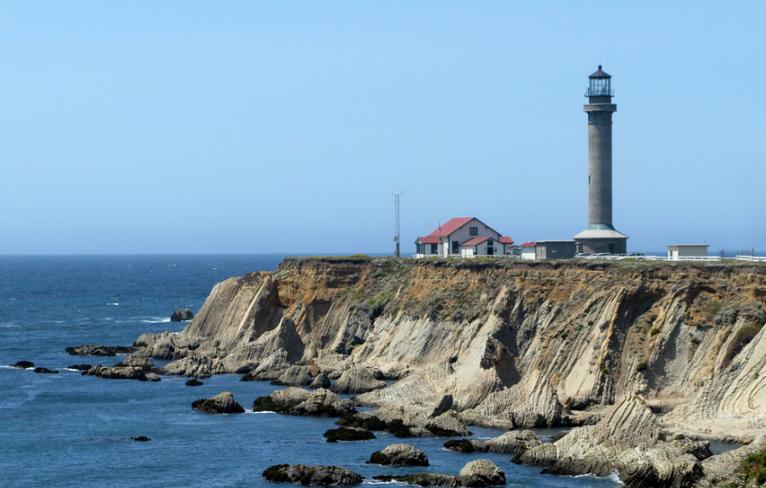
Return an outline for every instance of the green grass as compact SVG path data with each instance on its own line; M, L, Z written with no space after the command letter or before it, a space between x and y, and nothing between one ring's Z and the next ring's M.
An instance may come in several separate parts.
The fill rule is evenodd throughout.
M741 467L746 481L754 481L759 484L766 483L766 450L762 450L748 455L741 463Z

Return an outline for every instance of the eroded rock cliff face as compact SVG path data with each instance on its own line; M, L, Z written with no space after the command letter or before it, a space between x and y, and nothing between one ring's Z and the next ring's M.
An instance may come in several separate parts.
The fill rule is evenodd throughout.
M276 273L254 273L217 284L201 309L181 334L144 334L136 343L137 354L174 360L166 368L167 373L202 376L227 372L247 373L251 379L279 379L292 364L311 366L312 376L322 373L336 379L346 370L364 371L360 378L345 377L343 384L358 385L360 402L429 416L438 409L455 411L467 422L511 428L598 422L613 405L637 396L659 430L747 440L766 430L766 339L762 330L766 320L766 267L749 264L600 263L592 262L530 263L503 261L421 261L382 259L293 259L284 261Z

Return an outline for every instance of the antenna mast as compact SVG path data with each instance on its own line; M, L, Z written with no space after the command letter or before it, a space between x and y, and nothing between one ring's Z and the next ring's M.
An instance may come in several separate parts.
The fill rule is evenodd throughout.
M400 256L400 197L402 192L397 193L393 193L394 204L395 214L395 233L394 237L395 247L395 255L398 259Z

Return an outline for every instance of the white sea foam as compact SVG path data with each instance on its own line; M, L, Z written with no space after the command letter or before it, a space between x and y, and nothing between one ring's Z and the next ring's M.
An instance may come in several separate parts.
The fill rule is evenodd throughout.
M147 318L141 319L140 322L145 323L168 323L171 321L169 317L149 317Z
M256 412L250 409L246 409L245 412L247 414L274 414L277 412L271 411L260 411Z
M105 305L112 306L118 306L121 304L118 302L110 302Z

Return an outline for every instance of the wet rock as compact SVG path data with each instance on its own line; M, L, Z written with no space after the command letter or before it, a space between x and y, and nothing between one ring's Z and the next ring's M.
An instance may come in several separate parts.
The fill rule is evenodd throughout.
M281 483L291 483L300 484L304 486L348 486L361 484L363 479L361 475L347 469L335 466L309 466L300 464L294 465L283 464L271 466L261 474L265 479L269 481Z
M203 382L195 378L193 378L191 379L186 381L185 384L187 386L199 386L203 385Z
M96 365L90 369L81 373L84 375L95 376L100 378L109 379L127 379L143 381L147 381L146 375L143 369L130 366L123 366L105 367L100 365Z
M214 396L206 399L198 399L192 403L192 408L205 413L216 414L245 413L242 407L234 398L233 394L230 392L222 392Z
M65 349L68 354L75 355L112 356L119 354L125 354L133 352L133 347L125 346L109 346L98 344L87 344L76 346L68 347Z
M43 367L35 367L33 371L36 373L49 374L55 374L59 372L55 369L51 369Z
M462 486L471 487L475 488L502 485L506 484L506 478L504 472L495 464L491 461L484 459L479 459L467 463L460 471L457 477L457 482Z
M483 448L477 448L478 443L476 440L464 439L454 439L448 441L444 443L443 447L449 450L462 453L473 453L479 451L484 451L483 446L480 446Z
M279 413L291 415L310 416L340 417L353 414L355 409L351 401L342 399L330 391L322 388L312 392L298 388L287 388L289 389L275 391L269 396L257 398L253 405L253 411L273 411Z
M440 473L430 472L425 473L420 473L405 475L379 475L373 476L373 479L388 483L395 481L401 482L412 485L427 487L444 487L453 488L458 486L456 477Z
M157 382L161 381L161 376L155 373L146 373L145 375L146 381L153 382Z
M86 371L90 370L93 366L94 365L88 364L72 364L67 367L67 369L70 369L80 371Z
M170 318L171 322L179 322L183 321L192 320L194 315L192 311L186 308L178 308L171 314Z
M149 442L151 439L149 437L142 435L138 435L140 436L135 436L131 437L131 440L138 442Z
M407 444L392 444L379 451L374 452L371 456L368 462L374 464L397 466L428 466L429 462L425 453L419 449Z
M33 368L35 365L33 362L25 360L20 360L10 366L12 366L16 368L23 369Z
M324 434L324 436L328 442L349 441L358 441L375 439L375 436L372 432L364 430L352 428L340 427L341 428L327 430Z
M354 394L363 393L386 387L386 382L376 379L373 371L367 368L359 366L353 366L343 372L336 382L331 388L335 393L350 393Z

